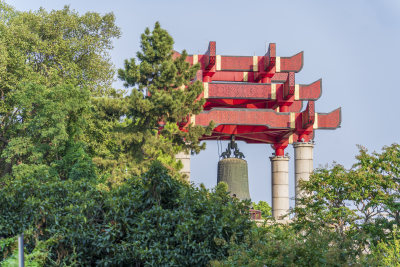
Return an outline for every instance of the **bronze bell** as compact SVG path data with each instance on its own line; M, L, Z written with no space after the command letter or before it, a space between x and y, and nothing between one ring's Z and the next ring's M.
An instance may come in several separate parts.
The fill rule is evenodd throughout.
M248 166L247 161L243 159L244 155L239 151L233 135L231 141L225 152L221 154L222 159L218 162L218 168L217 183L222 182L226 182L228 186L228 191L230 192L231 196L236 197L241 200L250 199L248 180ZM231 150L233 150L234 157L231 157L232 153Z

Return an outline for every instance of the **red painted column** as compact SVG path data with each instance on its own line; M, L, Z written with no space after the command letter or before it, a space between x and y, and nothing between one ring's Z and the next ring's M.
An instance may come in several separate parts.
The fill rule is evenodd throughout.
M206 82L211 82L211 80L212 82L211 75L205 74L203 78L203 81Z
M283 142L285 143L276 143L272 145L272 146L275 151L275 155L278 156L283 157L284 155L284 151L287 146L288 146L288 142Z
M285 105L281 105L283 106L280 106L280 112L289 112L289 107Z

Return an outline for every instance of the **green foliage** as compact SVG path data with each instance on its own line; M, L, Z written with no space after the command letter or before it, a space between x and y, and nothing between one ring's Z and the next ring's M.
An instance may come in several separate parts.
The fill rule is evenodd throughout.
M380 241L377 246L373 247L371 255L368 255L366 258L368 263L373 263L370 265L377 266L400 266L400 234L398 228L394 227L392 239L386 242Z
M35 12L18 12L1 1L0 6L0 156L0 177L42 169L46 169L50 176L58 176L63 179L77 175L87 167L85 177L94 176L94 170L91 166L91 158L82 151L95 147L95 143L87 140L96 140L87 126L93 124L93 97L116 95L115 91L110 87L113 79L114 71L107 51L112 48L111 39L119 36L119 30L114 24L115 17L111 14L101 15L89 12L81 16L67 7L61 10L48 12L42 9ZM76 143L82 145L79 153L71 151L76 148ZM91 157L98 152L92 151Z
M87 178L95 176L94 169L86 165L91 164L91 159L83 151L82 146L78 149L79 144L73 144L78 141L85 122L83 114L88 110L89 92L71 85L63 85L52 87L30 84L20 86L9 98L14 104L14 115L9 117L10 122L7 127L7 140L1 154L0 167L4 176L13 170L15 174L20 173L25 168L47 168L48 172L65 179L72 175L76 175L78 168L86 168L85 172L92 172ZM73 151L77 149L81 151Z
M33 12L17 12L1 2L1 9L0 32L0 44L2 58L1 65L2 75L1 84L2 96L6 97L19 83L28 81L48 86L53 86L64 82L77 86L88 86L93 93L100 95L109 90L113 77L113 72L107 51L112 48L111 39L120 35L119 30L114 24L114 15L110 13L103 16L93 12L89 12L81 16L67 7L61 10L48 12L43 9Z
M360 152L352 169L348 170L338 164L329 169L316 169L309 182L302 184L303 191L307 192L307 196L298 200L299 204L295 210L297 217L296 223L298 228L305 230L315 226L334 229L343 238L347 237L354 240L352 247L359 253L365 251L372 245L376 245L378 241L386 240L390 234L394 225L400 225L399 215L400 183L399 175L400 165L400 145L394 144L389 147L384 147L382 153L376 153L368 154L364 148L360 147Z
M295 216L289 224L279 224L273 221L267 221L262 227L254 228L250 235L246 237L244 243L232 245L228 258L222 261L213 261L212 266L399 266L399 238L397 228L399 224L399 201L400 185L399 181L400 159L400 147L397 143L383 148L382 152L369 154L364 148L360 147L360 152L352 169L348 170L339 164L332 167L316 169L308 181L301 184L301 188L305 193L302 198L296 199L297 205L294 210Z
M260 227L254 227L251 233L242 244L233 245L230 251L230 255L223 261L216 261L212 262L211 266L308 266L344 266L353 265L357 266L357 260L354 255L350 255L341 247L336 243L330 243L335 239L335 235L330 232L317 229L306 235L299 233L296 229L289 225L284 225L275 223L271 223Z
M141 165L137 165L132 153L130 153L130 141L132 134L127 127L130 121L123 119L127 111L127 101L122 92L116 93L108 97L97 97L91 99L92 106L91 107L90 119L87 120L85 135L81 138L86 145L87 153L91 156L96 166L100 176L106 180L111 184L117 186L134 174L142 174L144 169Z
M120 36L119 29L114 25L114 14L101 15L91 12L81 15L68 8L48 12L43 9L33 12L18 12L1 1L0 11L0 176L13 175L17 165L48 167L53 175L59 175L62 179L79 175L91 161L97 166L97 174L111 184L118 185L133 175L139 175L146 171L151 161L157 159L170 166L172 171L181 168L173 156L181 150L198 152L205 146L199 144L198 137L211 130L196 126L189 126L187 132L180 131L177 124L188 119L188 115L200 113L204 101L196 99L203 89L200 82L191 83L199 66L192 67L185 61L186 51L181 57L172 59L173 38L157 23L152 33L147 29L142 36L142 51L138 53L139 65L133 59L125 62L125 70L119 70L119 76L130 86L134 87L131 94L111 88L115 70L110 61L108 52L112 47L112 39ZM72 152L76 144L81 144L80 153ZM72 161L83 165L73 167ZM159 122L165 125L160 132ZM71 154L81 159L71 159ZM88 166L92 174L94 168ZM188 88L179 91L182 86ZM84 157L86 164L81 162ZM60 166L73 169L64 169Z
M267 219L265 218L270 218L272 215L272 211L271 207L267 202L263 201L259 201L256 205L256 203L252 203L254 209L262 211L261 212L262 218Z
M85 151L83 143L76 143L74 144L67 145L67 149L63 158L58 162L56 162L59 173L63 173L64 171L68 172L62 175L68 179L78 180L84 177L87 179L92 179L96 178L95 167L91 159Z
M112 39L120 35L112 14L101 15L89 12L81 16L67 7L57 11L18 12L0 0L0 257L2 266L16 265L17 234L25 232L27 266L204 266L208 264L217 266L398 266L400 250L398 227L400 220L400 147L397 143L383 148L381 153L370 153L362 147L353 168L347 169L340 165L315 170L309 181L299 184L305 195L298 200L293 220L288 224L280 224L270 219L260 228L249 222L249 204L228 196L226 184L221 183L211 191L181 182L176 171L182 166L173 156L181 151L197 153L205 147L198 142L199 137L210 132L212 125L206 128L190 124L189 116L200 113L204 100L198 98L203 88L199 81L194 81L199 65L191 66L185 60L187 54L184 50L180 56L174 57L172 37L157 22L152 32L147 28L141 38L141 49L136 58L125 61L124 69L118 71L119 77L132 92L111 89L114 72L108 53L112 46ZM263 218L271 218L271 208L261 200L254 208L262 211ZM180 131L184 124L187 131Z
M200 126L188 125L188 132L179 130L177 124L188 121L190 115L200 113L205 99L197 99L203 89L202 83L198 81L192 82L200 65L191 66L185 60L187 56L186 50L178 58L173 58L173 40L166 30L162 29L157 21L152 32L147 28L141 37L141 51L137 53L138 63L134 58L125 61L125 68L118 71L119 77L125 82L125 86L133 88L128 100L128 111L126 115L129 120L128 128L130 133L131 153L135 154L134 158L142 165L150 160L163 158L168 163L167 155L171 159L181 150L191 150L197 153L204 148L204 144L200 145L198 138L211 131L211 127L206 129Z
M123 266L138 264L138 266L169 266L173 265L204 266L211 260L225 258L231 246L243 241L251 227L247 204L231 198L223 187L217 187L213 193L203 188L198 189L172 178L162 164L156 162L142 178L131 178L121 186L107 191L102 189L90 180L41 180L34 177L27 177L22 180L10 180L0 191L0 231L1 249L0 254L4 259L16 253L15 236L25 229L25 239L28 258L45 266L75 265L92 266Z

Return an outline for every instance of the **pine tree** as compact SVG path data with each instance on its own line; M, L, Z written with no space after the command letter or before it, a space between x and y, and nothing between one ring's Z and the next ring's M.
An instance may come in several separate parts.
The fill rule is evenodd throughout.
M198 99L203 89L202 83L198 81L193 82L196 73L199 69L199 65L190 66L186 60L187 54L184 50L179 57L173 58L173 38L164 30L157 21L152 32L147 28L141 36L141 51L137 53L137 60L133 58L126 60L124 68L118 71L119 77L126 87L133 87L129 97L127 118L129 122L128 130L132 133L130 149L139 163L156 159L160 159L165 163L173 165L174 154L183 151L196 153L205 148L205 144L200 144L198 139L211 131L211 125L206 128L189 124L185 131L181 130L177 124L188 123L191 115L200 113L205 99Z

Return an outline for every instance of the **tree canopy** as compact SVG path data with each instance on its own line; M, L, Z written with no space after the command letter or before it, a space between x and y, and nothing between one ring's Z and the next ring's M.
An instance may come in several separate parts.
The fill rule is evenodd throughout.
M63 179L69 176L75 163L91 166L91 159L86 154L85 150L90 143L84 144L89 138L87 128L94 117L90 115L93 108L92 98L100 96L109 96L115 94L115 90L111 88L114 72L108 53L112 46L111 39L119 36L119 29L114 25L114 14L100 15L91 11L82 16L66 7L61 10L48 12L43 9L33 12L18 12L1 1L0 10L0 152L0 176L12 175L14 168L22 169L27 166L32 171L37 168L51 176L58 176ZM86 171L93 172L93 168L89 167Z
M0 190L0 257L7 258L11 263L18 253L14 248L17 233L25 232L27 260L42 266L80 265L87 266L204 266L212 259L222 259L227 256L230 245L243 241L251 227L246 204L230 197L227 191L219 187L211 192L204 188L195 188L170 176L167 169L156 161L143 177L132 178L121 186L109 189L96 183L92 180L57 180L49 182L27 174L21 179L8 181Z
M337 163L329 168L319 168L314 171L309 181L301 183L300 187L305 193L301 198L296 199L297 205L293 212L293 218L289 224L279 224L269 221L262 227L254 229L248 239L242 244L234 245L230 252L230 256L226 260L214 262L214 266L375 266L400 266L399 226L400 198L400 181L399 176L400 160L400 145L395 144L384 147L381 153L369 153L365 148L361 147L356 158L356 162L351 169L347 169Z
M173 39L157 22L153 31L146 29L141 42L142 51L137 53L138 65L135 59L126 60L124 69L118 70L119 76L130 90L117 90L112 88L115 70L110 60L109 51L112 47L112 38L119 38L120 32L114 22L115 18L113 14L102 15L92 12L81 15L69 8L48 12L43 9L33 12L18 12L1 2L0 39L0 96L0 174L11 175L13 168L21 164L35 168L48 168L51 173L65 179L76 160L71 155L88 159L87 165L95 164L97 174L112 184L118 184L131 175L140 175L146 171L152 160L161 160L173 170L181 168L173 156L181 151L198 153L204 146L199 143L198 138L211 130L189 124L186 131L181 131L177 124L187 122L188 116L201 112L203 101L197 97L203 89L200 82L193 82L198 66L191 67L185 60L186 52L177 58L173 58ZM71 162L65 163L64 156Z
M152 32L148 27L141 36L141 51L137 52L137 63L135 57L125 61L124 69L119 69L118 74L119 78L124 81L125 86L133 88L128 99L128 109L126 116L129 120L127 128L131 135L131 150L135 155L135 159L142 164L148 160L161 159L170 163L174 161L174 155L183 150L187 152L192 151L198 153L206 144L200 144L198 139L203 135L211 131L211 127L206 128L190 124L190 116L201 112L205 100L198 98L203 89L201 81L193 81L199 68L198 64L191 66L186 60L187 54L185 50L179 57L173 59L173 40L166 30L162 29L157 21ZM178 124L189 123L187 131L180 131Z

